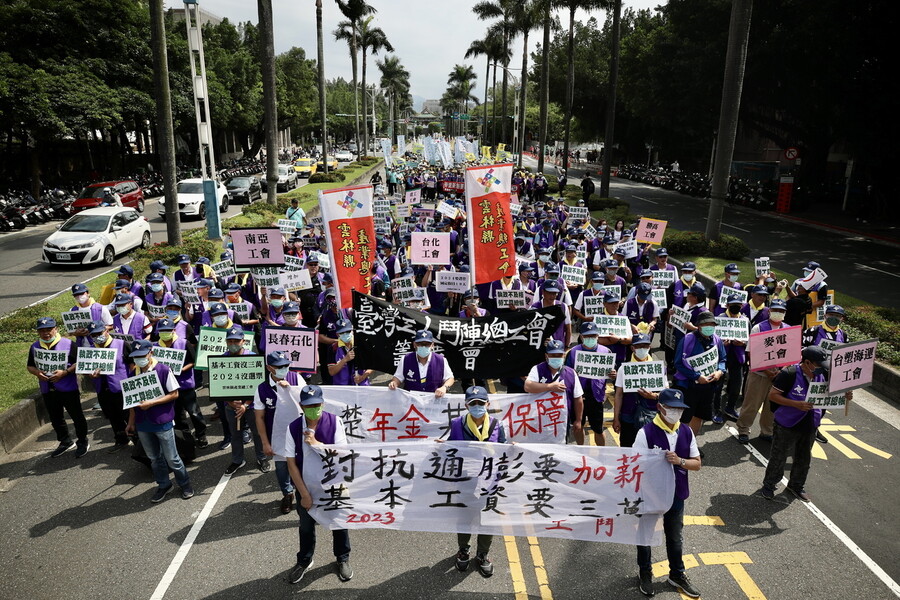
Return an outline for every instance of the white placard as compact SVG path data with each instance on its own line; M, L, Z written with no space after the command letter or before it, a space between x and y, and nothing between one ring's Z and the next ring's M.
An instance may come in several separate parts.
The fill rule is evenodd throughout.
M648 361L644 362L630 362L622 363L619 367L623 374L623 392L636 392L640 389L644 389L648 391L659 391L668 387L666 379L666 369L664 361Z
M62 319L64 327L67 333L72 333L80 329L90 329L93 321L91 317L91 313L90 309L78 309L62 312Z
M744 290L740 290L728 287L723 285L718 301L719 305L723 308L725 308L732 298L736 298L740 300L742 305L747 302L748 292Z
M582 286L584 285L587 275L587 271L585 267L574 266L563 263L561 265L561 276L567 283Z
M630 322L626 316L616 315L598 315L594 317L594 322L598 329L600 337L615 337L632 339L632 331Z
M200 304L200 299L199 295L197 292L195 283L190 281L177 281L177 289L181 294L183 302L187 304Z
M46 374L51 374L59 370L66 370L68 367L68 353L63 351L48 350L41 348L33 348L33 352L34 362L37 369Z
M158 318L160 319L166 317L166 306L160 305L153 305L146 301L143 307L148 316L152 318Z
M835 408L844 408L846 404L846 400L845 393L831 394L828 393L828 382L810 382L805 400L817 407L830 409Z
M463 293L471 287L471 273L446 271L438 271L436 279L436 291L441 292L448 292Z
M575 219L579 220L584 221L588 220L590 216L588 207L571 206L573 207L568 207L568 214L570 219Z
M118 348L112 347L107 348L79 347L77 353L76 374L90 374L99 369L100 374L105 375L114 375L118 353Z
M443 201L441 201L436 208L437 212L442 214L451 219L455 219L457 215L458 209Z
M255 267L250 269L251 275L258 286L267 288L279 286L279 268L274 266L269 266L267 267Z
M301 258L291 255L284 255L284 266L280 271L298 271L304 269L304 262Z
M414 297L417 286L414 277L410 276L401 277L391 280L391 289L394 300L405 301Z
M605 313L605 309L602 292L600 292L600 295L582 296L583 304L583 314L586 316L592 316L596 317Z
M755 275L758 278L762 276L768 275L770 271L770 261L769 257L760 257L754 259Z
M661 310L667 308L667 304L666 289L658 289L654 288L651 293L652 293L652 298L657 307Z
M138 405L144 401L157 399L165 395L155 370L150 371L125 379L121 381L121 386L123 397L123 408L126 410Z
M243 321L249 320L250 312L248 306L245 302L240 302L238 303L228 303L227 307L234 312L235 316L239 317Z
M685 357L689 365L702 376L707 377L716 372L719 359L718 349L717 345L715 345L701 354Z
M287 235L293 235L296 230L298 226L296 221L292 219L280 219L277 221L277 225L281 233Z
M589 379L607 379L609 371L614 370L615 366L616 354L611 352L576 351L575 356L574 369L579 376Z
M721 315L716 318L716 333L722 340L730 340L749 343L749 329L750 331L749 320L745 317L728 317Z
M155 360L169 367L172 372L176 376L180 374L184 366L185 357L187 353L185 349L167 348L160 346L153 347L153 355Z
M614 254L620 253L627 259L637 257L638 252L637 245L637 241L633 239L619 243L614 249Z
M225 260L209 265L218 278L223 279L228 277L232 277L236 274L233 261L231 260Z
M112 331L108 335L113 339L122 340L126 346L132 344L135 340L134 336L128 334L124 334Z
M279 285L287 291L298 291L312 288L312 284L310 272L306 269L295 271L284 271L279 274Z
M653 274L652 285L656 288L666 289L667 288L674 283L677 278L677 271L669 270L654 270L650 270Z
M691 313L683 308L676 306L672 306L672 312L669 317L669 324L675 329L683 333L687 333L685 325L691 321Z
M509 290L494 290L495 302L498 308L529 308L528 300L526 297L526 290L522 289L515 290L510 288Z

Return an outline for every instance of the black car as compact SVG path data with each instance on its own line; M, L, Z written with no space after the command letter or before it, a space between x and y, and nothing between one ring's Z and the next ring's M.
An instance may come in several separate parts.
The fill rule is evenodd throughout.
M248 204L253 202L256 199L262 199L262 194L261 185L258 179L254 177L234 177L226 180L225 185L231 202L235 202L240 201Z

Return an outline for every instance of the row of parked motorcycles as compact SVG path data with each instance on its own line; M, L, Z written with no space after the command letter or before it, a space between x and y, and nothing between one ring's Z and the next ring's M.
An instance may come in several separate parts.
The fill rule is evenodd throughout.
M0 195L0 231L10 231L25 228L30 225L38 225L53 220L66 220L70 215L71 206L75 199L75 194L70 191L57 188L42 193L40 200L36 200L27 190L12 190Z
M702 174L677 171L661 167L649 167L642 165L622 165L618 171L618 177L640 182L657 187L676 191L693 197L710 198L711 182L707 176ZM728 204L743 206L760 210L773 210L775 206L776 190L773 182L765 182L731 177L727 197Z

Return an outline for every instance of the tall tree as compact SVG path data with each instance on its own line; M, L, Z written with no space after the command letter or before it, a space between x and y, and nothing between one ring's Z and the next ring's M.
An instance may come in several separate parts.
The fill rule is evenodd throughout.
M399 57L388 54L383 61L378 61L377 65L381 72L381 87L388 89L390 98L389 104L391 107L389 112L390 130L392 139L392 143L396 143L396 131L393 124L397 122L397 115L399 111L399 106L403 103L402 99L408 97L410 88L409 79L409 73L401 63Z
M329 170L328 166L327 143L328 145L327 132L326 89L324 62L324 55L322 13L322 0L316 0L317 49L317 61L319 96L319 111L321 120L322 154L322 160L325 173Z
M365 92L367 76L367 57L369 53L375 55L382 51L391 52L395 50L388 40L386 35L382 29L371 25L373 18L371 16L359 22L358 29L360 47L362 51L362 85ZM363 151L363 156L367 155L369 144L368 133L368 129L364 127L364 141L365 147ZM366 113L367 103L367 98L366 93L363 93L363 112Z
M153 54L154 88L156 104L156 122L157 126L156 147L160 160L164 186L167 241L170 246L180 245L182 241L176 190L177 183L173 125L166 43L166 39L162 0L150 0L150 20L151 24L150 37Z
M610 176L615 127L616 103L619 58L620 34L621 0L614 0L613 19L611 36L612 47L611 51L609 87L606 120L606 129L604 139L605 147L601 177L600 196L604 198L609 197L610 181Z
M357 61L359 34L358 29L359 22L365 17L375 13L376 9L368 4L363 0L336 0L340 11L347 20L338 24L338 28L334 33L336 39L347 41L350 46L354 95L354 102L356 118L355 142L359 153L360 137L359 91L357 84ZM365 130L365 119L363 119L363 127ZM362 94L365 98L365 89Z
M490 79L490 71L492 62L497 59L502 53L502 47L498 38L493 34L493 30L489 27L483 39L473 41L469 47L465 54L465 58L474 58L480 56L485 56L486 63L486 67L484 83L484 99L482 105L482 126L481 133L482 139L487 139L487 125L488 127L487 114L488 90Z
M730 25L719 121L718 135L711 186L711 198L706 229L706 237L710 240L718 240L720 233L722 216L725 198L727 193L736 136L749 37L753 0L733 0Z
M542 173L544 168L545 148L547 139L548 121L549 89L549 59L551 19L551 1L545 0L544 7L543 33L539 92L540 96L540 110L538 172Z
M278 164L279 152L277 139L278 129L276 90L274 42L272 7L272 0L258 0L258 10L261 42L260 46L265 120L266 140L266 164L267 202L272 205L277 204Z
M507 134L507 126L508 116L507 103L508 71L509 61L511 57L510 44L516 33L513 24L513 13L519 5L519 0L483 0L475 5L472 10L481 20L497 19L497 23L501 32L504 50L501 60L503 70L501 99L501 133L500 138L504 143L508 141ZM495 62L495 80L496 78L496 68L501 65Z

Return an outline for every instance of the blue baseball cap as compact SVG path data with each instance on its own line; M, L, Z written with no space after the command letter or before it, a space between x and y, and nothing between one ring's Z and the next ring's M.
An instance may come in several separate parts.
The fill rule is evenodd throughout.
M465 402L468 403L472 400L480 400L489 401L489 398L487 390L484 387L475 385L477 386L471 386L465 390Z
M591 321L586 321L581 324L580 329L580 333L582 336L589 335L599 335L599 331L595 323Z
M151 273L147 275L146 281L149 283L162 283L164 280L164 276L160 273L155 272L151 272Z
M93 336L94 335L104 332L107 330L106 324L99 320L92 322L89 328L89 335Z
M697 296L704 296L705 298L706 292L705 287L701 282L696 282L691 285L687 293Z
M129 294L120 293L115 296L115 305L118 306L133 303L134 297Z
M689 262L684 262L681 267L681 271L696 271L696 264L693 262L687 261Z
M661 257L667 257L668 255L667 249L663 247L661 247L655 252L656 256Z
M122 289L126 289L124 288L130 289L132 284L130 281L123 279L117 279L114 283L114 290Z
M57 327L57 323L54 317L40 317L36 322L35 329L39 330L42 329L49 329Z
M166 302L166 307L175 306L182 308L183 304L181 300L178 296L173 296Z
M552 279L548 279L543 282L542 287L542 291L553 293L559 293L560 289L557 281Z
M636 292L637 296L645 299L652 294L652 286L645 282L641 282L636 288Z
M646 345L652 344L652 339L650 335L646 334L635 334L632 338L632 345L648 344Z
M336 327L335 331L339 334L353 331L353 325L351 321L347 319L341 319L336 322Z
M565 348L563 342L555 339L550 339L545 346L545 354L565 354Z
M191 262L189 255L183 254L179 254L176 259L178 264L180 265L185 264L190 264Z
M603 271L595 271L592 273L591 280L594 282L605 282L605 275Z
M521 263L518 268L518 272L527 271L533 272L534 268L528 263Z
M418 330L415 334L414 343L433 343L434 339L433 334L428 330Z
M227 306L223 303L219 302L215 302L210 305L209 309L210 315L227 314L228 310Z
M684 401L684 395L681 390L674 388L667 388L660 391L658 395L657 402L659 404L674 408L688 408L688 405Z
M287 296L287 294L284 288L282 287L273 287L269 292L269 296Z
M195 287L198 288L202 287L211 288L212 284L211 280L204 278L199 278L195 283Z
M196 262L197 264L210 265L211 263L210 259L206 257L201 256L200 258L199 256Z
M130 348L129 356L136 357L146 356L153 348L153 344L149 340L139 339L131 343Z
M282 308L282 314L292 314L300 312L300 305L298 302L291 301L285 302Z
M85 284L81 283L77 283L71 286L71 291L72 295L78 295L88 293L88 288Z
M603 301L605 303L620 302L620 295L612 292L608 292L604 294Z
M149 267L151 271L161 270L165 271L168 270L168 266L164 262L160 260L155 260L150 263Z
M133 277L134 273L134 269L129 265L123 265L119 267L116 273L119 275L124 275L129 277Z
M173 331L175 328L175 324L171 320L167 318L163 318L156 323L157 331Z
M812 271L818 268L820 268L820 264L818 262L814 261L809 261L807 264L806 268Z
M225 294L224 291L216 287L212 287L208 293L208 297L210 300L223 299Z
M479 292L478 292L477 288L469 288L464 292L463 297L464 299L469 298L479 298L480 296Z
M724 268L724 272L730 274L738 274L741 272L736 263L728 263Z
M783 299L775 298L770 302L769 310L775 310L786 311L786 303Z
M235 325L228 330L226 334L226 340L237 339L244 340L244 332L242 327Z
M282 367L289 366L291 362L286 353L278 351L268 353L266 360L266 364L273 367Z
M548 273L560 273L560 268L557 264L550 262L545 267L545 271Z
M324 400L322 389L316 385L306 385L301 389L300 396L300 402L301 406L308 406L322 404Z
M825 307L825 315L830 313L835 314L839 314L843 316L846 314L844 308L838 305L829 305Z
M228 284L225 290L226 294L233 294L241 292L241 287L237 282L233 282Z
M768 288L764 285L756 285L750 289L750 293L752 294L769 295Z

